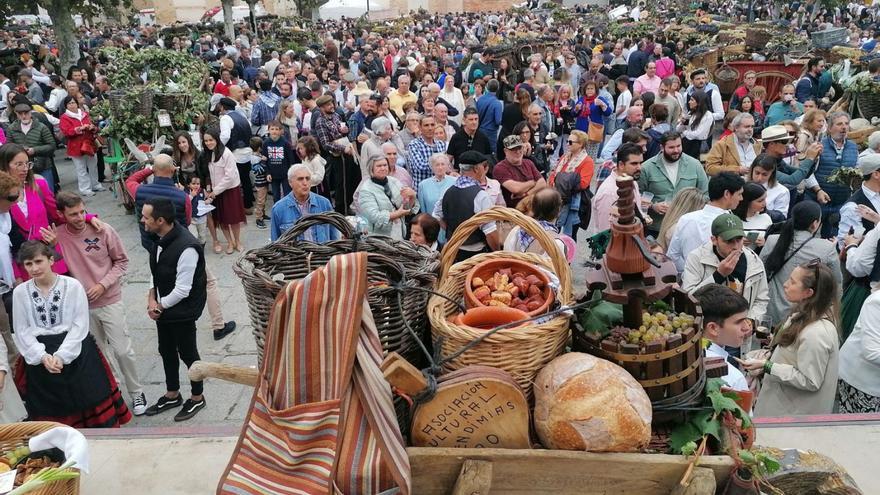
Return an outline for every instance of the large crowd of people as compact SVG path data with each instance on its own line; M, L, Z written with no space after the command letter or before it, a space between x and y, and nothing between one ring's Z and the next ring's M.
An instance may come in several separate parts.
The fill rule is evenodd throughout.
M880 134L865 152L847 137L851 115L829 111L828 65L820 57L807 60L803 76L770 96L750 72L731 95L723 94L706 69L687 70L687 42L670 32L633 39L578 25L547 22L538 13L420 15L398 35L377 35L349 20L316 23L319 44L303 52L262 50L267 34L239 26L233 40L191 30L191 36L165 36L159 29L80 29L82 61L62 74L51 29L0 31L0 50L20 56L0 71L0 286L12 333L3 332L0 367L5 419L51 419L82 427L120 425L141 414L153 415L179 408L174 420L188 420L206 406L202 383L192 382L190 398L184 401L178 377L180 359L187 367L199 358L194 324L207 307L216 340L226 337L236 326L222 318L211 255L241 253L259 242L240 233L250 220L274 242L304 216L332 211L352 216L367 235L386 235L441 250L462 222L496 205L518 208L546 229L570 263L583 263L591 254L576 240L603 234L617 218L617 182L635 178L636 211L654 253L668 257L680 273L681 287L703 301L709 354L729 358L728 384L737 389L762 384L755 415L880 412L880 263L875 262L880 240ZM113 228L83 208L112 175L92 105L107 97L111 84L97 49L107 46L177 50L205 60L212 69L211 98L195 133L179 132L170 140L170 150L125 180L137 208L142 245L148 251L152 282L145 309L156 324L167 392L149 405L133 363L135 354L127 334L120 289L129 259ZM850 28L850 43L873 53L880 31L871 29L879 11L859 5L830 9L796 3L782 8L758 6L759 14L799 32L831 24ZM527 232L488 221L461 244L456 261L494 250L546 253ZM524 61L496 55L490 46L523 29L557 40ZM829 179L840 168L853 168L865 179L855 192ZM301 232L299 239L322 243L339 237L334 228L317 224ZM77 183L62 191L57 168L74 167ZM720 10L742 22L747 13L728 2ZM761 325L774 329L763 343L751 338ZM104 355L120 364L115 375ZM116 379L131 396L127 406Z

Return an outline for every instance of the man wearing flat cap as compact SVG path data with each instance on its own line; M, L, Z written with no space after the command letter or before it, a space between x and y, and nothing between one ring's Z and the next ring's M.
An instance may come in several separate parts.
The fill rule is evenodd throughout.
M475 215L494 206L493 200L481 185L488 171L491 158L487 155L474 151L466 151L459 156L459 165L460 175L452 186L445 190L435 204L432 216L438 219L445 230L446 239L450 239L459 225ZM456 256L455 262L463 261L481 253L500 249L501 241L495 222L488 222L472 233L461 246Z
M236 111L237 101L227 97L222 97L218 103L221 115L219 121L221 142L233 152L240 177L245 209L248 214L252 214L255 199L252 182L250 178L251 158L252 153L249 143L252 136L250 121L241 113Z
M25 148L29 158L33 163L33 172L44 177L53 191L55 190L55 181L52 168L54 153L56 149L56 142L50 127L33 116L31 104L17 99L13 109L16 117L15 121L10 124L7 133L8 142L18 144Z
M333 180L332 187L335 211L346 215L352 203L354 192L361 179L361 173L359 168L352 157L356 151L351 144L346 145L344 141L340 141L347 136L349 129L335 110L334 98L328 94L324 94L316 99L316 105L320 113L315 121L313 130L320 147L322 156L327 162L326 167L329 175Z

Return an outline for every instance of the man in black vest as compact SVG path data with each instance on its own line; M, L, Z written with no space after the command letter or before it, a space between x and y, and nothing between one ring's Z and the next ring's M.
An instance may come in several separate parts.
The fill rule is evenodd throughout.
M255 199L254 190L250 175L251 167L251 151L249 142L252 135L249 121L243 114L235 110L237 105L236 101L227 97L220 99L221 115L219 120L220 128L220 141L233 152L239 172L244 201L244 205L247 215L252 214Z
M458 226L476 214L494 206L494 202L481 185L488 171L490 157L475 151L466 151L459 156L459 169L461 174L453 185L445 191L435 205L433 214L445 229L447 241L451 238ZM483 252L488 252L500 249L501 241L495 222L488 222L472 233L461 246L454 262L462 261Z
M142 218L145 228L160 237L150 250L149 261L152 280L152 287L148 294L148 316L156 322L158 333L158 345L163 364L166 380L166 394L146 410L146 415L151 416L183 405L182 409L175 415L175 421L182 421L190 419L206 406L202 381L191 381L192 397L184 402L181 395L178 374L179 367L178 354L188 368L200 358L196 341L196 321L200 316L206 304L206 278L204 254L201 244L187 229L175 221L175 207L169 199L155 198L147 201L142 208Z

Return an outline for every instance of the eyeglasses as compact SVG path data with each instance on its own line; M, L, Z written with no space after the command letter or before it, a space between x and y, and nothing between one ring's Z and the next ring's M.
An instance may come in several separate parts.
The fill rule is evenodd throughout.
M24 168L28 170L32 169L34 165L34 161L30 161L26 162L14 162L10 164L10 166L18 168Z

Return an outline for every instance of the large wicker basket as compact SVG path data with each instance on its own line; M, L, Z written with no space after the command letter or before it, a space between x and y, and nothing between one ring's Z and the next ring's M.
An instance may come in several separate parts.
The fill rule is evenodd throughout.
M0 425L0 452L10 450L20 446L26 446L31 438L62 425L54 422L20 422ZM33 495L78 495L80 491L80 477L51 483L29 493ZM73 471L78 471L74 468L69 469Z
M323 266L335 255L361 251L370 253L368 264L368 297L385 353L393 351L416 363L424 359L418 343L407 330L404 321L423 339L427 334L427 322L425 310L429 293L423 290L432 288L437 279L438 257L436 253L407 241L399 241L383 236L355 236L352 228L344 216L337 213L324 213L304 217L275 242L263 247L250 250L235 263L233 270L243 281L255 338L259 352L259 362L262 362L266 328L276 295L290 281L303 278L316 268ZM325 223L334 226L344 238L322 244L296 239L310 227ZM389 284L402 283L405 289L401 292ZM403 310L398 307L398 293Z
M511 208L495 207L476 215L459 226L443 251L441 278L436 291L459 302L463 297L465 280L469 271L480 262L491 259L508 258L520 260L549 269L558 276L560 283L557 299L562 305L569 305L572 301L571 270L554 241L537 222ZM513 329L500 330L445 364L444 368L449 371L476 364L494 367L507 371L522 388L528 398L532 396L533 379L543 366L562 353L569 338L569 316L563 314L541 323L535 323ZM549 255L550 259L533 254L502 251L479 255L453 265L453 261L460 247L469 235L485 223L491 221L507 221L523 229L535 238ZM459 311L458 307L444 297L432 296L427 307L435 344L440 343L441 358L451 356L486 332L480 330L454 325L449 319Z

